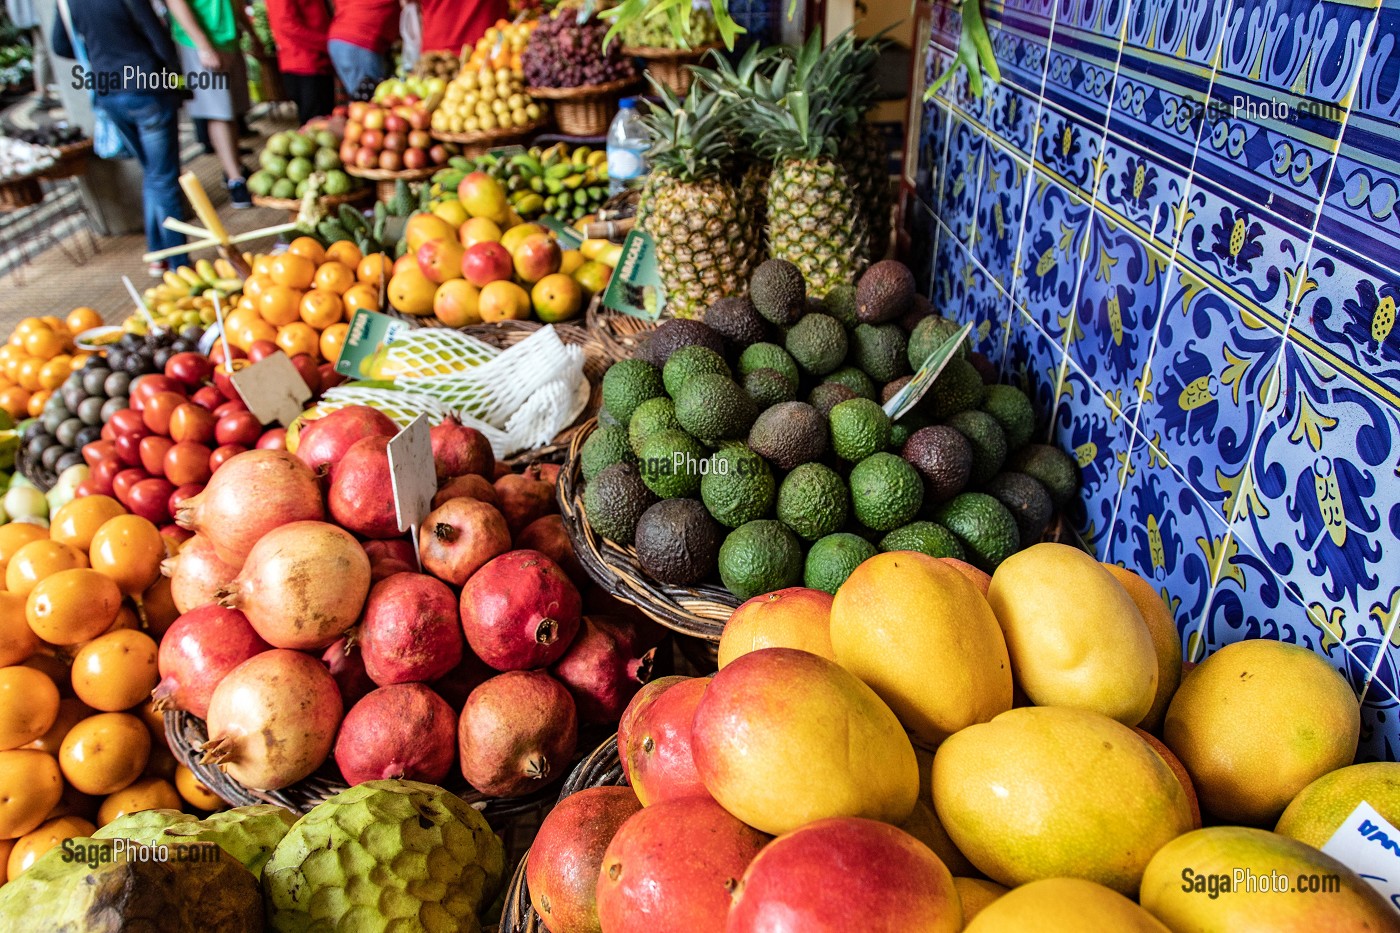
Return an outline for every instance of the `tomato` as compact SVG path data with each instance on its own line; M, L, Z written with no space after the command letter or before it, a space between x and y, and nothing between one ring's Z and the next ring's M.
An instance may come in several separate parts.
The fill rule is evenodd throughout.
M155 524L162 524L171 520L171 515L168 508L169 497L176 487L169 479L153 477L139 481L131 486L127 495L127 506L133 514Z
M249 447L256 444L262 433L262 425L252 413L245 410L232 412L219 419L215 427L215 437L219 445L238 444Z
M196 390L190 397L191 401L203 408L212 412L224 401L222 394L215 385L205 385Z
M112 487L115 475L127 466L115 456L102 460L91 468L89 480L106 489L105 495L113 495Z
M284 428L278 427L266 431L260 438L256 445L256 449L264 449L281 450L286 449L286 432Z
M274 340L255 340L249 345L247 356L250 361L255 363L260 361L273 353L278 352L279 348Z
M82 447L82 454L85 462L90 469L96 466L102 460L115 456L115 441L99 440L88 443Z
M240 399L230 400L225 402L212 411L217 419L221 419L233 412L244 412L248 411L246 404Z
M137 467L141 466L140 443L145 437L132 434L125 434L119 436L114 443L114 450L118 461L125 467ZM148 432L145 436L151 436Z
M129 393L132 408L138 411L143 410L144 406L154 395L164 391L183 392L181 384L163 375L157 374L147 374L139 377L132 381Z
M209 354L209 359L211 363L218 365L224 361L224 345L223 341L215 341L214 345ZM246 358L246 353L242 350L229 344L230 357L234 359L242 359Z
M188 499L202 491L203 484L185 484L176 488L170 495L168 506L171 516L175 515L180 505ZM162 535L167 534L166 530L162 529Z
M225 444L215 449L209 456L209 465L211 473L215 471L232 457L249 449L241 444Z
M160 574L160 562L166 558L165 545L155 524L144 518L134 515L125 515L111 519L102 525L93 539L89 554L94 569L112 578L127 596L137 596L150 586ZM162 504L167 503L171 489L165 492L161 500Z
M118 436L133 435L139 438L151 433L149 428L147 428L140 412L127 408L114 413L109 422L113 427Z
M157 392L148 399L142 412L143 419L147 427L156 434L169 435L171 420L176 409L188 403L186 398L182 393L171 391Z
M194 389L202 385L212 377L213 363L202 354L195 352L180 352L169 357L164 368L164 375L190 389Z
M165 454L165 477L177 485L202 484L208 481L212 473L209 463L210 453L209 449L201 444L185 441L173 445Z
M139 447L140 466L153 476L164 476L164 459L167 452L174 442L169 438L159 435L151 435L141 439Z
M131 487L136 483L152 477L144 469L136 468L130 468L121 470L113 479L113 484L114 495L121 503L129 508L128 494Z

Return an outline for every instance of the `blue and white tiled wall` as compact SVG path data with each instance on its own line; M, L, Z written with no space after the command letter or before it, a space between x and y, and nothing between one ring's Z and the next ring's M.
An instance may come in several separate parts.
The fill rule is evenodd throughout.
M1400 0L983 0L1004 80L976 99L960 75L923 108L916 191L904 220L937 308L976 323L978 347L1030 390L1047 418L1044 434L1074 452L1083 470L1084 490L1072 522L1098 556L1139 570L1168 597L1191 660L1242 637L1277 637L1318 650L1351 680L1363 707L1363 758L1400 759L1400 326ZM923 4L932 21L926 73L941 74L956 46L959 24L955 4Z

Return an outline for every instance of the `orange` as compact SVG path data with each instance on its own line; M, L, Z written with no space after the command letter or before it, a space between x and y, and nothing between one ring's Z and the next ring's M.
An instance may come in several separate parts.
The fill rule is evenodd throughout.
M114 498L104 495L92 495L72 500L54 513L49 531L51 539L86 552L89 548L96 532L106 521L127 513L121 504Z
M46 538L23 545L12 557L6 567L6 590L27 597L37 584L51 575L65 570L87 568L88 562L84 555L76 549Z
M344 344L349 327L347 323L334 323L322 331L319 342L320 356L327 362L335 363L338 359Z
M22 663L30 658L40 646L38 637L29 626L25 610L26 599L16 594L0 591L0 666L7 666Z
M305 257L317 265L325 261L326 251L318 241L308 235L295 238L289 245L287 252Z
M97 829L93 823L79 816L66 815L48 820L34 830L15 841L6 863L7 878L13 880L29 868L43 855L69 838L89 837Z
M41 387L40 376L44 361L36 357L27 357L19 364L17 380L21 387L30 392L36 391Z
M54 683L40 671L21 665L0 668L0 749L13 749L33 741L44 735L53 725L58 713L59 693Z
M26 407L26 410L29 416L35 418L39 417L43 412L44 407L52 393L49 389L41 389L31 395Z
M128 786L138 778L144 769L150 754L151 735L139 717L125 713L107 712L87 718L73 727L63 741L59 756L59 766L68 783L84 794L108 795Z
M60 699L56 718L46 733L22 747L40 751L53 755L58 755L63 739L74 725L97 712L75 697ZM48 681L47 676L39 672Z
M362 282L351 287L341 296L347 322L351 319L356 311L363 310L377 312L380 306L379 301L379 287L377 283L372 285Z
M364 257L357 266L357 277L361 283L367 283L378 287L381 280L387 281L392 274L393 260L383 253L373 253Z
M144 810L159 809L181 809L181 799L172 783L160 778L142 778L105 799L98 810L98 825L105 825L123 815Z
M342 294L356 282L355 272L353 268L343 263L335 261L329 261L322 264L317 270L314 281L314 287L328 291L338 295Z
M66 336L67 327L61 319L54 315L44 315L39 319L49 328Z
M319 332L313 327L306 323L298 321L279 328L275 340L279 348L290 356L306 354L319 361Z
M90 307L82 306L71 310L64 321L70 332L76 335L86 330L102 325L103 320L99 313Z
M244 309L256 311L256 300L249 295L245 293L240 295L236 307L239 309Z
M247 350L255 341L275 341L278 328L260 318L249 323L238 336L242 341L241 349Z
M160 678L157 668L157 645L147 633L126 628L103 635L82 646L74 657L72 671L72 686L77 698L95 709L110 712L117 712L135 706L143 701L155 687ZM46 681L42 674L33 672Z
M314 288L304 294L299 306L299 313L302 321L319 331L341 320L343 315L343 305L338 293L327 289Z
M316 263L305 256L294 253L284 253L273 258L269 267L269 274L274 283L297 289L305 289L310 287L314 278Z
M15 353L4 361L4 372L7 378L13 383L18 384L19 372L20 365L28 358L22 348L11 348Z
M58 388L71 372L68 357L58 356L43 365L39 374L40 388L50 390Z
M63 783L58 764L53 756L35 750L14 750L0 753L0 838L13 839L29 833L40 825L62 796Z
M243 296L252 298L255 302L268 287L274 284L266 273L256 272L244 281L243 288Z
M352 241L342 240L333 243L326 248L326 260L341 263L353 270L357 267L364 255Z
M269 267L272 257L267 255L259 255L254 257L250 264L253 273L260 275L267 275L269 271Z
M183 765L178 765L175 774L175 785L181 797L190 805L201 810L211 810L220 809L225 806L224 802L196 777L192 771Z
M16 326L9 341L16 345L21 345L26 337L34 331L42 329L51 329L39 317L28 317L21 320Z
M30 393L22 387L17 386L0 391L0 406L16 421L23 420L27 415L27 407L30 397Z
M247 327L253 320L260 320L255 300L252 308L239 307L225 316L225 328L227 333L231 335L240 331Z
M299 317L298 308L303 294L296 288L278 283L270 287L261 294L258 304L259 314L264 321L277 327L296 321Z
M152 585L160 574L160 565L166 556L164 543L156 526L146 519L132 515L124 515L110 519L99 528L92 539L90 554L93 569L113 579L125 595L137 596Z
M39 638L56 645L72 645L86 642L101 635L111 628L120 608L122 595L117 583L98 571L88 568L74 568L54 573L37 584L27 596L25 614L30 627Z
M29 354L42 360L49 360L56 356L63 351L67 342L65 337L52 329L47 329L34 332L26 337L24 343L25 349Z

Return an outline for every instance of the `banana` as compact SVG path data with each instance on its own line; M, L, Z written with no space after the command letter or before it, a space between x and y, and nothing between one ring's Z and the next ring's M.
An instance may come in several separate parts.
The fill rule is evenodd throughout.
M189 286L175 271L168 270L163 273L162 280L172 290L178 291L180 295L188 294Z
M562 180L562 184L566 189L573 190L579 189L584 183L585 179L584 175L574 174Z
M200 279L206 284L211 283L218 277L213 264L209 259L200 259L196 261L195 270Z
M243 280L235 275L233 276L219 277L211 284L220 291L231 292L241 291L243 286Z
M237 278L238 274L233 265L224 258L220 257L214 261L214 267L218 278Z
M544 182L545 190L550 194L556 195L564 190L562 181L553 178L545 177Z
M571 162L565 161L546 169L545 175L546 179L562 179L571 176L575 170L575 165Z
M191 286L203 284L203 279L196 273L194 269L188 266L180 266L175 270L178 276Z
M572 162L576 165L585 165L588 158L592 151L590 147L586 146L580 146L574 150L572 157Z
M607 156L606 151L602 150L598 150L590 153L585 162L591 167L596 167L606 164Z
M538 214L544 207L544 199L538 194L531 192L524 192L525 196L521 201L513 205L519 214L526 215Z

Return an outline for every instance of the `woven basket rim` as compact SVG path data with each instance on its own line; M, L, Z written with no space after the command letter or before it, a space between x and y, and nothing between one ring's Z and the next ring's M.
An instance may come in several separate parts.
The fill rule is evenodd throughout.
M618 93L639 83L640 77L634 75L633 77L618 79L598 85L587 85L570 88L527 87L524 91L532 97L547 100L556 100L570 102L582 102L595 98L605 97Z
M321 195L316 199L323 207L331 207L363 201L373 196L374 191L373 187L360 187L353 191L337 195ZM253 195L252 200L255 206L264 208L296 211L300 209L302 202L302 198L294 198L286 199L267 196Z
M521 127L466 133L460 133L432 131L431 136L437 140L465 145L482 144L512 140L533 135L549 125L551 121L547 117Z
M417 169L391 171L379 169L369 169L345 166L343 171L352 176L374 181L396 181L401 179L409 182L423 180L429 178L444 166L435 165Z
M638 46L624 46L622 50L623 54L632 57L645 59L651 61L698 61L711 51L724 48L722 43L711 43L687 49L675 49L660 47Z

